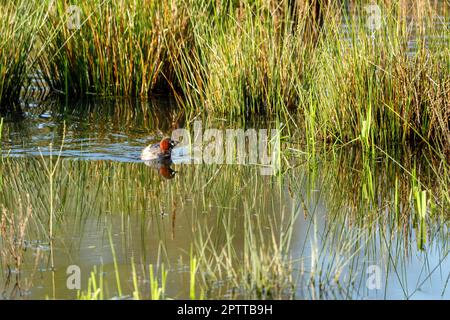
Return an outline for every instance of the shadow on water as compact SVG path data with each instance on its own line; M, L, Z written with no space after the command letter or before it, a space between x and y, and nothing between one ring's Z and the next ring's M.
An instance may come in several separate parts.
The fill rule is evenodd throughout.
M152 297L150 268L161 285L162 266L168 271L164 298L295 298L299 299L364 298L449 298L448 280L450 271L448 233L448 209L442 206L426 164L414 163L418 158L404 150L395 158L407 171L400 168L396 162L382 156L367 158L360 149L350 147L314 155L301 152L298 138L282 139L282 174L263 176L258 165L194 164L181 162L152 164L142 162L138 155L146 145L168 135L176 128L192 128L192 122L183 113L171 108L172 101L148 101L137 108L121 107L121 102L95 102L65 108L52 103L26 108L23 119L6 119L3 130L0 174L2 222L1 226L2 298L76 298L79 293L68 288L66 269L73 264L81 269L81 291L86 293L95 278L103 298L127 298L137 291L142 299ZM49 160L49 144L53 143L53 152L58 151L65 129L65 138L61 160L54 177L54 195L49 197L50 183L42 163ZM204 128L271 128L274 122L233 123L223 119L202 119ZM409 173L416 164L416 178L421 180L428 191L425 217L420 219L413 194L416 187ZM51 269L49 263L50 247L48 235L50 201L55 212L53 251L55 268Z

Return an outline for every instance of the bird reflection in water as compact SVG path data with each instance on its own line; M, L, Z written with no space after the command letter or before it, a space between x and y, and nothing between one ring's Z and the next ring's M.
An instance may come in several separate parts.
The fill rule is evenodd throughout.
M155 169L158 170L159 175L166 179L173 179L175 176L177 172L170 167L173 163L171 159L170 158L168 159L161 159L150 161L144 161L145 165L146 165Z

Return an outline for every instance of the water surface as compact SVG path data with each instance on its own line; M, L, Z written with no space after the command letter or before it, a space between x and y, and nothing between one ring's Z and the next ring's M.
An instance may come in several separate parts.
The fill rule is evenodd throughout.
M66 269L74 264L81 268L81 291L86 293L91 272L104 282L103 298L132 298L135 279L142 298L150 298L149 266L153 265L159 278L162 266L168 271L166 298L190 298L190 260L195 257L200 262L196 274L196 297L212 298L381 299L449 299L450 291L447 287L450 271L448 235L448 211L429 207L425 226L416 220L412 207L408 178L396 165L380 158L367 162L357 148L345 149L331 157L327 154L307 155L307 146L301 143L301 132L292 127L291 138L283 139L283 173L273 176L262 176L257 165L234 165L175 163L170 166L175 172L171 180L161 174L161 169L146 165L138 158L142 148L179 128L189 127L193 120L174 108L170 98L144 102L114 101L90 101L67 106L58 102L25 106L23 115L6 116L3 128L0 201L4 212L11 212L17 217L30 210L31 215L23 240L25 250L22 263L16 268L7 250L2 250L2 284L3 298L39 299L43 298L76 299L79 291L68 289ZM234 122L222 119L200 118L205 128L272 128L276 121ZM64 142L52 185L44 164L55 164L63 136ZM48 241L51 200L54 208L53 242ZM395 190L399 191L400 206L393 202ZM116 281L116 271L120 275L121 297ZM8 249L6 237L2 237L2 249ZM136 104L135 112L130 112L129 104ZM370 270L379 270L376 279Z

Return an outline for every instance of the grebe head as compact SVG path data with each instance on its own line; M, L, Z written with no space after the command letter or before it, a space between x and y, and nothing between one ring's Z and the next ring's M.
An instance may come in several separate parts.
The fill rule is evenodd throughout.
M167 138L163 138L160 143L160 148L161 152L166 153L170 153L171 150L176 146L178 142L171 140L173 139Z

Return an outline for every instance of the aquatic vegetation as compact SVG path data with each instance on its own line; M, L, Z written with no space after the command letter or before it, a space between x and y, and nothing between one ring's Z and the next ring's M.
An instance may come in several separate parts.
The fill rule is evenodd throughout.
M208 112L239 116L252 114L281 112L288 107L295 107L299 104L297 86L304 75L305 65L302 60L309 57L308 45L296 44L297 39L292 33L292 24L289 20L287 1L280 3L273 1L240 2L236 4L225 2L215 4L202 2L188 1L186 6L189 19L189 29L192 33L190 40L191 46L179 46L176 57L180 57L177 61L173 61L183 96L181 103L188 108L198 106Z
M0 252L1 261L3 266L7 267L9 277L13 271L19 275L23 261L23 257L25 246L25 241L28 225L32 216L32 209L29 200L29 196L27 197L28 203L25 207L23 201L19 198L17 211L16 212L8 210L3 206L0 223L0 237L2 246Z
M97 269L95 266L94 269L91 273L88 282L87 289L86 291L82 291L77 293L77 299L80 300L103 300L104 298L104 290L102 273L102 269L100 267L100 275L98 275ZM98 276L98 281L97 279Z
M30 83L29 78L34 69L35 61L33 55L35 43L39 41L39 32L46 15L46 7L40 2L32 2L24 0L16 0L12 1L0 1L0 110L12 110L17 109L21 92L26 91Z
M402 298L421 297L426 286L433 298L448 297L450 178L450 94L449 3L419 1L409 10L406 1L379 4L379 24L366 24L373 13L364 12L366 2L344 1L302 1L294 8L291 1L258 0L244 1L144 0L43 1L39 4L17 0L0 5L0 103L2 110L12 110L20 105L24 112L7 113L0 123L0 235L1 275L7 288L15 273L16 279L10 297L33 287L33 281L41 281L43 290L33 290L33 297L93 299L271 299ZM171 163L170 180L156 167L146 166L138 156L143 148L181 128L192 129L196 120L218 130L260 128L281 130L279 168L275 175L260 175L260 164ZM29 89L37 78L65 101L30 102ZM67 267L77 264L82 272L81 288L71 291L65 283ZM160 107L151 98L154 93L174 94ZM230 156L238 156L234 146Z
M205 206L198 202L198 207L193 207L191 220L195 229L191 257L195 255L195 263L201 271L197 275L198 281L207 299L224 293L231 298L239 297L244 298L264 299L290 297L296 294L292 291L296 284L291 274L293 262L289 256L289 243L293 233L292 225L296 212L286 212L280 202L280 195L275 181L270 182L272 186L270 191L263 191L263 186L267 179L256 175L248 176L247 186L252 185L260 194L256 195L244 186L239 189L249 193L249 197L242 199L236 194L236 186L221 181L231 181L233 174L233 170L221 170L217 168L218 175L217 182L222 182L219 189L214 188L202 196ZM215 217L204 213L211 198L215 200ZM270 201L262 201L263 197L271 197Z
M369 29L366 22L373 17L363 13L366 4L350 2L346 7L339 1L328 1L319 6L313 16L305 1L293 8L290 1L259 0L250 2L227 2L213 3L167 0L133 2L127 1L92 0L69 3L65 1L45 2L46 10L33 7L19 2L17 10L23 9L33 22L30 30L27 24L7 24L5 45L22 46L1 52L20 52L16 59L4 56L13 68L3 67L4 72L17 69L20 76L7 76L22 81L3 81L5 101L16 100L27 75L34 68L54 91L71 98L89 95L147 97L158 90L174 93L180 105L190 113L201 111L237 117L278 114L289 120L293 111L303 112L305 124L321 123L308 129L317 142L331 141L341 143L359 141L364 145L375 144L384 149L388 145L398 143L431 147L447 160L450 148L449 112L450 90L449 53L448 8L447 3L431 4L421 0L414 9L409 10L404 1L387 5L379 4L380 18L378 29ZM4 15L12 19L15 6L3 6ZM31 48L41 42L41 48ZM39 61L38 66L29 62ZM20 39L21 31L26 37ZM26 58L33 53L33 59Z
M293 110L299 110L305 114L305 124L312 123L312 116L321 126L314 129L315 140L345 143L360 138L364 145L376 144L383 148L395 143L432 144L444 155L450 151L448 115L450 97L449 58L448 44L450 40L449 28L439 27L438 17L448 22L448 7L439 8L420 2L421 12L407 12L403 2L381 6L380 29L372 32L366 26L365 17L354 12L364 8L364 4L346 9L337 1L331 2L323 18L322 35L313 46L303 40L309 17L302 9L293 25L286 0L280 4L270 1L264 1L234 6L202 4L193 1L189 6L190 28L193 32L193 47L188 51L179 47L180 56L176 69L183 95L182 105L231 116L250 115L257 113L286 115Z
M106 96L137 96L146 97L158 89L167 92L171 90L166 83L173 80L172 69L168 57L172 44L165 39L165 34L170 33L176 42L184 31L184 19L175 2L166 0L150 1L128 1L92 0L90 1L56 1L52 3L52 11L41 33L45 41L45 54L40 61L40 68L46 81L52 89L71 98L92 94Z
M401 12L401 6L393 5L389 7L382 7L383 21L381 28L372 35L352 17L346 17L349 31L342 36L340 25L331 25L327 39L323 40L314 75L311 79L312 89L317 100L325 102L320 104L318 113L324 128L323 132L338 141L347 142L361 135L364 145L375 144L384 149L392 144L433 145L444 156L448 151L447 137L449 132L448 119L448 97L449 89L448 48L449 34L447 28L434 28L430 21L435 11L426 11L427 29L420 31L420 26L406 27L407 19ZM415 43L416 47L410 48L411 42Z
M376 292L369 290L366 285L366 271L372 267L379 269L383 276L378 298L386 298L389 294L389 285L396 283L403 291L404 297L410 297L415 294L417 288L408 284L413 280L423 284L424 279L439 275L440 270L444 270L448 264L448 237L445 230L448 225L449 217L442 191L438 183L433 182L434 173L426 173L426 166L420 166L421 178L420 188L427 188L433 199L428 201L431 208L437 204L432 219L429 215L420 228L416 218L415 199L411 197L411 190L417 187L417 174L413 174L417 159L413 160L408 153L401 157L402 168L390 161L368 161L367 156L354 148L336 151L332 161L324 161L314 185L310 187L309 179L290 179L294 191L305 200L303 206L310 219L308 229L311 235L311 247L306 243L299 249L303 254L311 253L311 262L305 261L304 269L311 270L310 278L304 281L307 293L318 299L328 299L372 296ZM432 259L435 268L425 268L423 276L411 277L403 273L406 261L416 255L420 255L424 259ZM369 166L370 170L383 173L372 178L373 198L367 196L366 189L361 182L367 179L365 166ZM424 234L436 241L442 241L442 251L432 258L434 245L429 242L424 248L422 238ZM327 211L325 215L321 212L317 199L335 199L326 203ZM318 189L319 195L310 194L310 189ZM433 230L433 225L443 227L441 231ZM430 223L433 219L437 224ZM347 190L343 195L342 190Z
M322 157L321 164L313 166L307 161L299 165L294 157L290 159L292 167L282 177L263 177L257 167L212 165L198 166L180 165L175 179L166 182L155 170L140 163L71 160L62 158L54 177L54 204L55 218L53 247L58 248L54 268L64 271L66 264L81 263L84 255L98 250L102 260L88 260L87 270L92 270L94 264L102 268L94 278L88 271L79 298L193 298L236 297L261 299L296 298L357 297L367 295L354 284L364 282L363 274L372 261L389 270L405 271L409 252L416 252L415 242L419 243L420 230L413 232L416 219L415 199L409 196L414 184L405 171L412 171L412 157L407 154L401 162L406 168L401 168L391 161L380 161L365 163L368 159L359 148L336 151L331 160ZM29 201L33 211L33 225L38 226L38 237L48 233L48 190L50 182L39 158L5 158L1 168L4 183L10 187L1 191L0 200L6 210L14 210L17 198L25 192L30 192ZM448 238L445 231L448 223L448 207L433 173L417 165L416 179L421 181L422 190L427 189L427 203L433 208L421 222L428 237L423 255L441 242L440 260L448 254ZM83 248L71 239L87 232L95 237L94 246L106 242L105 250ZM366 180L367 170L379 172L372 179L372 197L368 197L359 181ZM58 286L56 297L67 297L64 280ZM384 256L392 255L394 260L384 265ZM389 239L393 239L392 249L384 243ZM414 291L405 291L408 297ZM84 252L81 257L75 253Z
M166 299L165 294L168 271L165 268L163 263L160 267L161 271L160 280L155 273L159 268L155 268L151 263L148 267L149 271L149 278L150 292L148 297L142 296L141 289L142 284L139 281L135 263L133 257L131 259L133 290L132 295L127 295L123 296L122 293L120 278L120 272L118 267L114 249L114 245L111 241L111 247L114 260L114 271L116 279L116 289L119 296L113 297L107 297L107 298L126 299L130 299L139 300L143 298L154 300ZM93 271L91 271L86 291L82 290L77 292L77 300L104 300L107 293L108 283L105 283L105 276L103 270L103 266L100 267L94 266Z
M159 283L158 277L155 274L155 273L153 265L149 265L149 270L150 274L149 275L151 292L150 297L153 300L157 300L164 299L165 297L166 285L168 272L165 268L163 263L161 266L161 279ZM160 284L161 281L161 286Z

